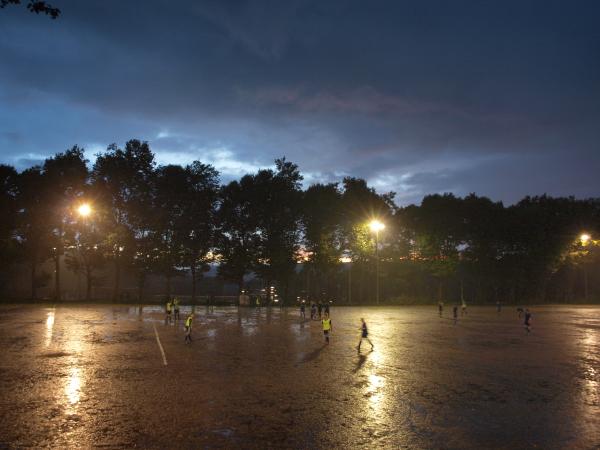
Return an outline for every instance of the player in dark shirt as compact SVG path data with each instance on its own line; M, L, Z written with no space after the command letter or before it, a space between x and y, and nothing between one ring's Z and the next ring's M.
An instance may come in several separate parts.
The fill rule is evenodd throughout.
M528 309L525 309L525 318L524 323L527 333L530 333L531 331L531 318L532 316Z
M369 344L371 345L371 349L372 351L374 347L372 343L368 337L368 329L365 321L364 318L361 318L361 323L362 321L361 328L361 337L359 341L359 343L357 347L358 352L360 352L360 348L363 340L366 339Z

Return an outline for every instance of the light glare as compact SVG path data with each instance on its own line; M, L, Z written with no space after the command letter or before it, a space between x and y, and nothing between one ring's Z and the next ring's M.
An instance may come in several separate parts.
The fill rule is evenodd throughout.
M90 215L92 211L91 207L89 204L85 203L79 206L77 210L79 215L83 217L86 217Z
M369 224L369 226L372 232L378 232L384 229L385 228L385 224L384 224L378 220L374 219L376 220L372 220Z

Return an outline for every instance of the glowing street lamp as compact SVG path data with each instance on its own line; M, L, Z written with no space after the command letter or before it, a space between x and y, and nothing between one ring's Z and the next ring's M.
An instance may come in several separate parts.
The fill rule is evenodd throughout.
M588 234L586 233L582 233L580 237L581 244L584 246L588 244L590 242L591 238L592 237Z
M584 276L584 296L586 303L588 300L588 291L589 293L588 284L588 272L586 263L585 262L582 264ZM591 237L588 233L582 233L579 238L582 246L585 247L590 243L595 244Z
M369 223L369 227L371 231L377 233L385 228L385 224L384 224L378 220L374 219Z
M92 209L89 203L81 203L76 209L77 214L83 219L84 226L87 225L87 218L92 214ZM82 259L81 246L81 230L77 238L77 249L80 261ZM78 299L81 300L81 272L79 271L77 272L78 292ZM89 300L90 298L90 288L89 281L86 292L86 299Z
M77 209L78 214L82 217L87 217L92 213L92 209L90 205L87 203L82 203Z
M375 233L375 241L376 263L376 304L379 305L379 249L378 240L379 232L385 228L385 224L378 220L374 219L369 223L369 227L371 231Z

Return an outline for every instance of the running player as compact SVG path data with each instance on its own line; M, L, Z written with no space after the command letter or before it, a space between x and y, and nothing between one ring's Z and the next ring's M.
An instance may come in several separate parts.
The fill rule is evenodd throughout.
M330 337L330 333L332 330L332 322L328 315L327 316L326 314L322 320L323 331L326 343L329 344Z
M192 324L194 316L194 314L190 313L187 318L185 322L185 328L184 326L185 334L185 343L187 344L192 342L191 338Z
M170 299L168 299L166 305L166 310L165 325L170 324L171 322L171 318L172 304Z
M179 308L180 301L178 298L174 298L173 300L174 320L176 321L180 320L180 306Z
M531 318L532 316L528 309L525 309L525 318L524 322L525 328L528 334L531 332Z
M361 318L361 337L359 341L359 343L357 347L358 352L360 353L360 351L361 345L363 340L366 339L367 341L371 346L371 350L373 350L374 346L368 337L368 329L365 321L364 318Z

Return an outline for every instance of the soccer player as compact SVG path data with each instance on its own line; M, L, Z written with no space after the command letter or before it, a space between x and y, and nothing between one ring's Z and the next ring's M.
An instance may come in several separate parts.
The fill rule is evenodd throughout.
M367 341L371 346L371 350L373 350L374 346L368 337L368 329L365 321L364 318L361 318L361 337L359 341L359 343L357 347L358 352L360 353L360 351L361 345L363 340L366 339Z
M332 330L332 322L328 315L327 316L326 314L322 320L323 331L326 343L329 344L330 337L330 333Z
M174 320L176 321L180 320L180 306L179 308L180 301L178 298L174 298L173 301L174 316Z
M168 299L166 305L166 310L165 325L170 324L171 322L171 318L172 304L170 299Z
M194 314L190 313L187 318L185 322L185 329L184 327L185 333L185 343L187 344L192 342L191 337L192 325Z
M528 334L531 332L531 318L532 316L528 309L525 309L525 318L524 322L525 328Z

